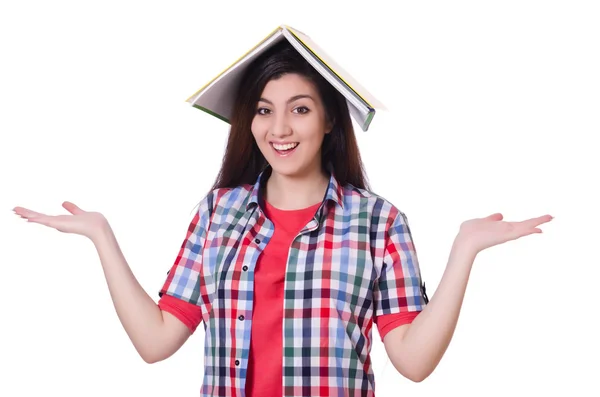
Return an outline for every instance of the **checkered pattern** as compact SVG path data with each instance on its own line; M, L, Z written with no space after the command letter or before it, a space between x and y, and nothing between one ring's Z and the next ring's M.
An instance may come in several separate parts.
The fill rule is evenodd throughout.
M272 332L281 332L283 339L283 393L285 397L316 396L374 396L375 384L370 355L372 340L373 316L422 310L427 302L416 254L406 216L382 197L350 185L340 186L332 172L325 198L313 218L301 231L290 247L285 278L283 328ZM159 294L166 294L200 306L205 330L205 367L201 396L244 396L252 326L254 271L259 256L271 239L275 228L258 204L262 198L262 189L271 171L269 167L259 177L254 185L216 189L204 198L190 225L186 238Z

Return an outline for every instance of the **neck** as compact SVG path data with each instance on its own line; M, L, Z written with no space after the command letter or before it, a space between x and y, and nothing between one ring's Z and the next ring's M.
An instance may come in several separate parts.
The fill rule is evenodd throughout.
M329 183L329 177L324 171L319 170L309 175L301 176L293 176L278 174L273 170L267 181L265 192L265 199L273 206L279 209L288 210L293 210L306 208L321 202L323 199Z

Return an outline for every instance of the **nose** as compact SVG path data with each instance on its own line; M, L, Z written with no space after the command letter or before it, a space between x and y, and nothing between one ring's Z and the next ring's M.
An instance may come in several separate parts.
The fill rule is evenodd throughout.
M272 118L272 123L270 126L270 134L275 138L282 138L288 136L292 133L292 129L287 119L284 114L279 114Z

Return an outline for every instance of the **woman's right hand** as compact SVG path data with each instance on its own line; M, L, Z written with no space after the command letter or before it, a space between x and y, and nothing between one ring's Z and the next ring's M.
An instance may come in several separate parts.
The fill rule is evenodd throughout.
M38 223L55 229L61 232L83 235L93 241L95 237L109 224L106 219L100 212L89 212L81 209L71 202L66 201L61 205L73 215L59 215L53 216L40 213L21 207L15 207L13 210L16 214L30 222Z

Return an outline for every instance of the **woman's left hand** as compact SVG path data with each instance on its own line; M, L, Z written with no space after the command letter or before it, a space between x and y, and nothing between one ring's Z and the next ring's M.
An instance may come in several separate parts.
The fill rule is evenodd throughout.
M517 222L511 222L503 221L503 215L500 213L496 213L483 218L477 218L465 221L461 225L456 240L465 245L476 254L488 248L535 233L542 233L538 226L553 219L551 215L546 215Z

